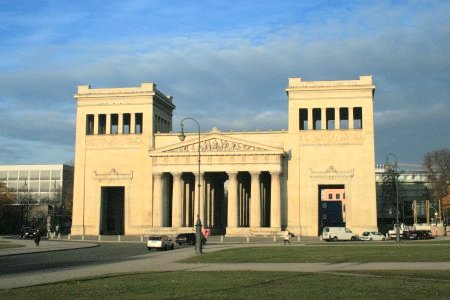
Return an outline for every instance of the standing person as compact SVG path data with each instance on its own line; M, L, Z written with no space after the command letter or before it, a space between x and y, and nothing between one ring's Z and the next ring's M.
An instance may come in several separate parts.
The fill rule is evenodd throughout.
M287 242L290 246L290 237L291 235L288 230L285 231L284 240L284 244L285 246Z
M39 246L40 241L41 237L40 238L40 233L39 229L37 229L35 235L34 239L36 246Z

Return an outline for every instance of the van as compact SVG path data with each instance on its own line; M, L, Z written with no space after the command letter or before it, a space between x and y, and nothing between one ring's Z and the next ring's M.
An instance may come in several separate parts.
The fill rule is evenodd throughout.
M325 227L323 228L322 239L325 240L329 241L348 240L357 240L357 236L349 229L345 227Z

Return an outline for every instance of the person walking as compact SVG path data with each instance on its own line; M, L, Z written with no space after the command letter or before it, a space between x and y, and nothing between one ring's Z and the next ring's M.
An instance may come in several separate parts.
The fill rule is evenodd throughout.
M290 246L290 237L291 235L288 230L286 230L284 236L284 244L285 246L287 242Z
M40 240L41 238L39 229L37 229L35 234L34 241L37 247L38 245L39 247Z

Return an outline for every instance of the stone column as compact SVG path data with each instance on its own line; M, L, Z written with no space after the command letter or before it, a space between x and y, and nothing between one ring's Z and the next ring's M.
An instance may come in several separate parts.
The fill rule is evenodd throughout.
M123 113L118 113L118 134L123 134Z
M353 111L353 107L348 107L348 128L350 129L354 129L354 122Z
M131 113L130 116L130 131L129 129L130 134L135 134L135 113Z
M173 186L172 207L172 227L178 228L177 227L182 227L182 219L183 203L182 186L181 173L174 173L173 176Z
M227 227L237 227L238 221L238 212L237 208L238 204L238 196L237 173L228 173L229 178L228 191L228 222Z
M106 134L111 134L111 114L106 114Z
M162 173L154 173L153 176L153 186L154 184L153 191L153 226L156 227L161 227L162 225Z
M203 174L200 174L200 179L197 172L195 175L195 190L193 204L194 202L194 225L196 224L197 220L197 216L199 215L201 219L203 226L204 220L204 203L203 205L204 200L204 196L203 189L204 189ZM200 193L200 211L198 211L198 207L199 195ZM200 183L200 191L199 188L199 181Z
M184 212L185 215L184 220L184 226L186 227L190 226L190 217L192 212L191 208L190 195L191 197L190 189L190 185L187 179L187 177L185 177L184 184L184 209L185 209Z
M326 118L326 108L321 108L321 130L325 130L327 125Z
M336 108L335 109L335 128L336 130L340 129L340 108L338 107Z
M260 184L259 179L260 173L258 172L253 172L255 173L251 173L251 197L250 210L251 208L250 215L250 227L254 228L257 227L259 228L261 225L261 207L260 188Z
M98 121L99 117L98 114L94 114L93 129L93 134L97 135L98 133Z
M308 130L312 130L313 128L313 110L312 108L308 108L307 112L308 114L308 122L307 120L308 126Z
M281 230L281 218L280 191L280 172L271 172L271 224L270 222L271 228L276 228L280 230Z

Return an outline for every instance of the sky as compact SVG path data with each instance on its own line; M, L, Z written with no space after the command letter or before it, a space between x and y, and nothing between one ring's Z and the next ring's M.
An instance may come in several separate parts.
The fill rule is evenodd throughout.
M205 132L215 127L222 131L287 129L287 98L285 91L289 77L300 77L306 80L355 80L360 75L372 75L376 86L374 105L376 163L384 164L387 153L395 153L399 163L421 164L426 152L450 147L450 1L313 1L286 0L172 1L114 1L78 1L0 0L0 164L19 164L64 163L74 159L76 101L73 97L79 85L89 84L94 88L139 86L143 82L155 82L159 90L174 97L174 132L183 116L194 117Z

